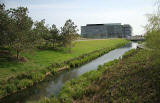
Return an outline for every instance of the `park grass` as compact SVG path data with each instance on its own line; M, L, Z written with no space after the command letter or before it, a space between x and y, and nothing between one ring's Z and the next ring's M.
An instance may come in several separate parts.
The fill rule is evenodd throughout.
M30 103L159 103L160 99L160 73L159 64L156 64L154 60L152 58L152 51L144 50L136 50L134 49L124 54L123 58L119 60L115 60L98 67L98 70L94 70L84 74L77 79L73 79L73 80L67 82L62 89L58 97L44 98L43 97L40 101L32 102L27 102Z
M119 43L123 43L127 41L123 39L109 39L107 40L97 40L83 41L79 41L74 43L74 47L72 49L72 53L67 53L64 51L45 50L38 50L32 51L28 53L20 54L26 57L29 61L24 63L19 63L11 61L7 61L7 60L0 61L0 80L2 80L12 75L17 75L23 72L32 71L37 71L43 69L48 66L54 63L59 63L70 59L76 57L81 56L79 55L90 53L90 52L104 48L109 48L119 44Z
M54 63L59 63L70 59L76 57L81 56L79 55L90 53L90 52L104 48L109 48L119 44L119 43L123 43L127 41L123 39L109 39L107 40L97 40L83 41L79 41L74 43L74 47L72 49L72 53L68 53L64 51L45 50L37 50L26 53L21 54L21 55L26 57L29 61L24 63L19 63L11 61L7 61L7 60L0 61L0 80L2 80L12 75L17 75L23 72L32 71L37 71L43 69L48 66Z

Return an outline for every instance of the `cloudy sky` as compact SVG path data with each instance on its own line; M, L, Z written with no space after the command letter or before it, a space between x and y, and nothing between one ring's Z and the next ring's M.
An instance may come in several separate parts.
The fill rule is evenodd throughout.
M5 4L7 9L8 8L15 8L19 6L21 6L28 7L29 11L29 16L31 16L35 22L35 20L40 20L45 19L47 24L51 25L56 23L57 27L59 27L63 26L63 25L67 19L71 19L77 24L79 29L81 28L79 27L87 24L104 23L115 23L130 24L133 28L133 34L136 35L143 34L144 32L143 26L147 23L147 19L145 16L145 14L151 13L155 10L154 5L155 0L0 0L0 2Z

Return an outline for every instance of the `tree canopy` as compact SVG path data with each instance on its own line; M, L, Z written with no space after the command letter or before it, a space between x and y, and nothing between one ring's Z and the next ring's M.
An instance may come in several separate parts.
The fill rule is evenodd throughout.
M145 27L146 31L146 44L151 50L152 48L153 53L152 51L152 59L153 59L155 63L160 65L159 60L160 62L160 44L159 46L160 42L160 7L159 9L160 5L160 3L158 0L156 3L157 7L157 9L156 13L150 14L147 15L148 19L148 23Z
M68 46L70 53L71 51L72 45L72 41L76 39L77 35L75 34L79 34L76 32L78 31L77 27L71 19L70 19L66 21L64 25L61 29L61 33L63 36L63 43L67 48Z

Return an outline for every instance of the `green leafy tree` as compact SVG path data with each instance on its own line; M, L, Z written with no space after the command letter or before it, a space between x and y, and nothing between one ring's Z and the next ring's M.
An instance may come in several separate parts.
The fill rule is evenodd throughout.
M159 2L159 1L156 3L158 7L157 6L157 10L156 13L150 14L147 15L148 19L148 23L145 27L146 31L146 45L150 48L152 49L152 54L151 52L153 61L154 62L157 64L158 63L159 65L160 58L159 60L160 56L160 44L159 46L160 42L160 11L159 6L160 8Z
M49 27L45 26L45 19L42 20L38 22L37 20L34 24L33 33L37 39L38 41L37 42L39 43L36 43L40 46L43 46L49 39L49 37L50 33L48 28Z
M50 32L51 34L49 38L49 41L52 43L54 48L56 48L56 45L60 42L59 38L60 36L58 28L57 29L56 25L53 24L51 28L50 27Z
M76 35L78 30L77 27L71 19L70 19L66 21L63 27L61 27L61 34L63 37L63 42L64 46L68 48L71 53L72 45L72 41L76 39L77 36Z
M20 53L26 50L27 49L29 49L34 46L33 36L31 32L31 30L33 23L32 19L28 16L28 9L23 7L19 7L16 9L10 9L9 12L9 17L10 17L12 21L11 24L13 25L9 25L9 29L10 33L8 35L8 46L12 49L16 51L16 56L18 60L20 56Z
M7 39L9 39L7 37L9 33L9 27L11 26L10 23L11 25L11 20L8 15L8 12L9 11L5 10L5 5L4 4L0 4L0 19L1 17L0 22L0 46L2 47L6 45L8 41Z

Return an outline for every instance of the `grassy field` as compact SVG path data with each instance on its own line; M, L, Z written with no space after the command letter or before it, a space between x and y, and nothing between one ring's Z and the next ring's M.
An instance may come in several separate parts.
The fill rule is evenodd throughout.
M122 60L115 60L111 62L107 63L102 66L99 66L98 70L95 71L91 71L81 76L77 79L74 79L66 83L62 90L61 91L58 97L46 98L44 98L39 101L33 103L54 103L52 102L61 103L68 103L72 102L77 103L158 103L160 100L160 73L159 64L155 63L151 56L151 51L143 50L131 50L124 55Z
M28 53L22 54L20 54L24 56L30 61L23 63L19 63L11 61L3 60L0 59L0 81L5 79L9 77L14 75L18 75L24 72L33 71L37 71L45 68L51 64L54 63L59 63L75 57L77 57L83 54L89 53L91 52L99 49L112 47L121 43L127 42L126 40L122 39L109 39L107 40L97 40L83 41L79 41L74 43L74 46L72 50L72 53L67 53L63 51L44 50L36 50Z

